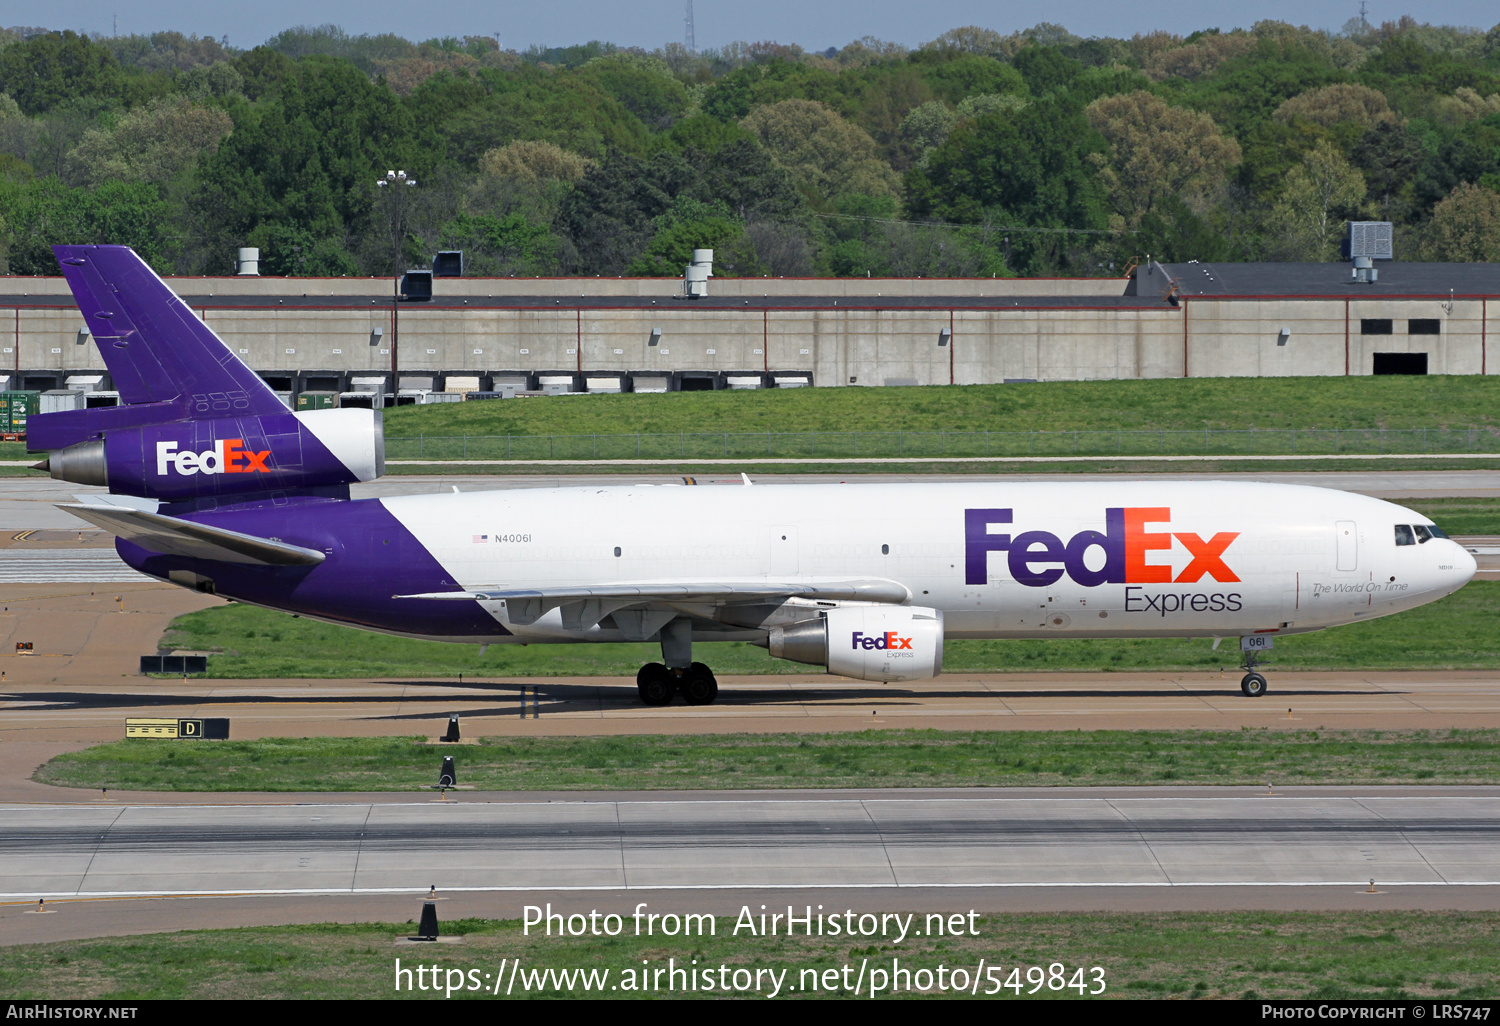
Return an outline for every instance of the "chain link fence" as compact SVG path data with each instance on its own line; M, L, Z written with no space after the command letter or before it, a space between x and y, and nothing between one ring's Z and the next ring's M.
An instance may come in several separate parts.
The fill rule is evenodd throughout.
M1500 452L1500 428L1340 429L1251 429L1235 430L1155 430L860 432L703 432L607 434L387 437L387 459L579 460L749 458L922 457L1131 456L1359 455Z

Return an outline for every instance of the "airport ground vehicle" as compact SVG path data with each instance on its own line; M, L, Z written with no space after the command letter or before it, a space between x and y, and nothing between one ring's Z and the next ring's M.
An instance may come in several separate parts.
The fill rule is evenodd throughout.
M293 413L128 247L64 246L56 254L123 401L118 407L33 416L28 447L50 453L45 465L57 479L107 486L112 494L66 508L117 535L120 557L142 572L202 591L372 630L469 644L657 641L664 658L641 668L637 683L646 704L713 702L718 687L710 667L693 660L693 642L741 640L767 646L772 654L857 679L910 682L939 674L945 638L1167 636L1261 639L1396 613L1449 594L1473 577L1475 560L1421 515L1391 503L1327 489L1244 483L1156 481L765 486L515 489L351 501L348 487L383 473L383 423L378 410L330 409ZM1260 642L1249 641L1242 690L1262 695L1267 682L1253 667Z

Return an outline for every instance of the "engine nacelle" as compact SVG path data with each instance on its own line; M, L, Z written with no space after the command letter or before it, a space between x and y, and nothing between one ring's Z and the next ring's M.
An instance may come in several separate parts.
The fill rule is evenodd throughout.
M768 640L769 651L775 657L827 667L829 673L862 680L897 682L933 678L941 673L943 649L943 613L933 608L896 606L854 606L831 609L813 619L770 630Z
M188 421L106 430L103 438L82 442L49 454L46 466L53 478L83 484L107 486L112 492L170 501L370 481L384 474L383 418L380 411L352 408Z

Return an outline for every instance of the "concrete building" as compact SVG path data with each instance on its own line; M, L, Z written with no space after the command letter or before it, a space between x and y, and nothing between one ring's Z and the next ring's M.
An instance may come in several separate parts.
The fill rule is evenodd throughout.
M982 280L714 279L706 299L679 300L680 283L669 279L438 279L432 302L392 304L389 279L175 278L167 281L242 357L280 391L492 391L513 388L588 391L970 383L1028 380L1401 373L1494 374L1491 350L1500 311L1500 265L1383 263L1377 283L1355 283L1346 264L1147 264L1128 279ZM109 389L102 362L61 278L8 277L0 280L0 389Z

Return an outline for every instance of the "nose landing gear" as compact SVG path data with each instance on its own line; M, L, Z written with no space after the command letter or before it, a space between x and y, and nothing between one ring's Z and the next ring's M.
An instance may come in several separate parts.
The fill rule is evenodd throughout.
M1264 695L1268 686L1266 678L1254 669L1257 663L1257 652L1245 650L1243 668L1248 671L1241 681L1241 688L1244 695L1252 698Z

